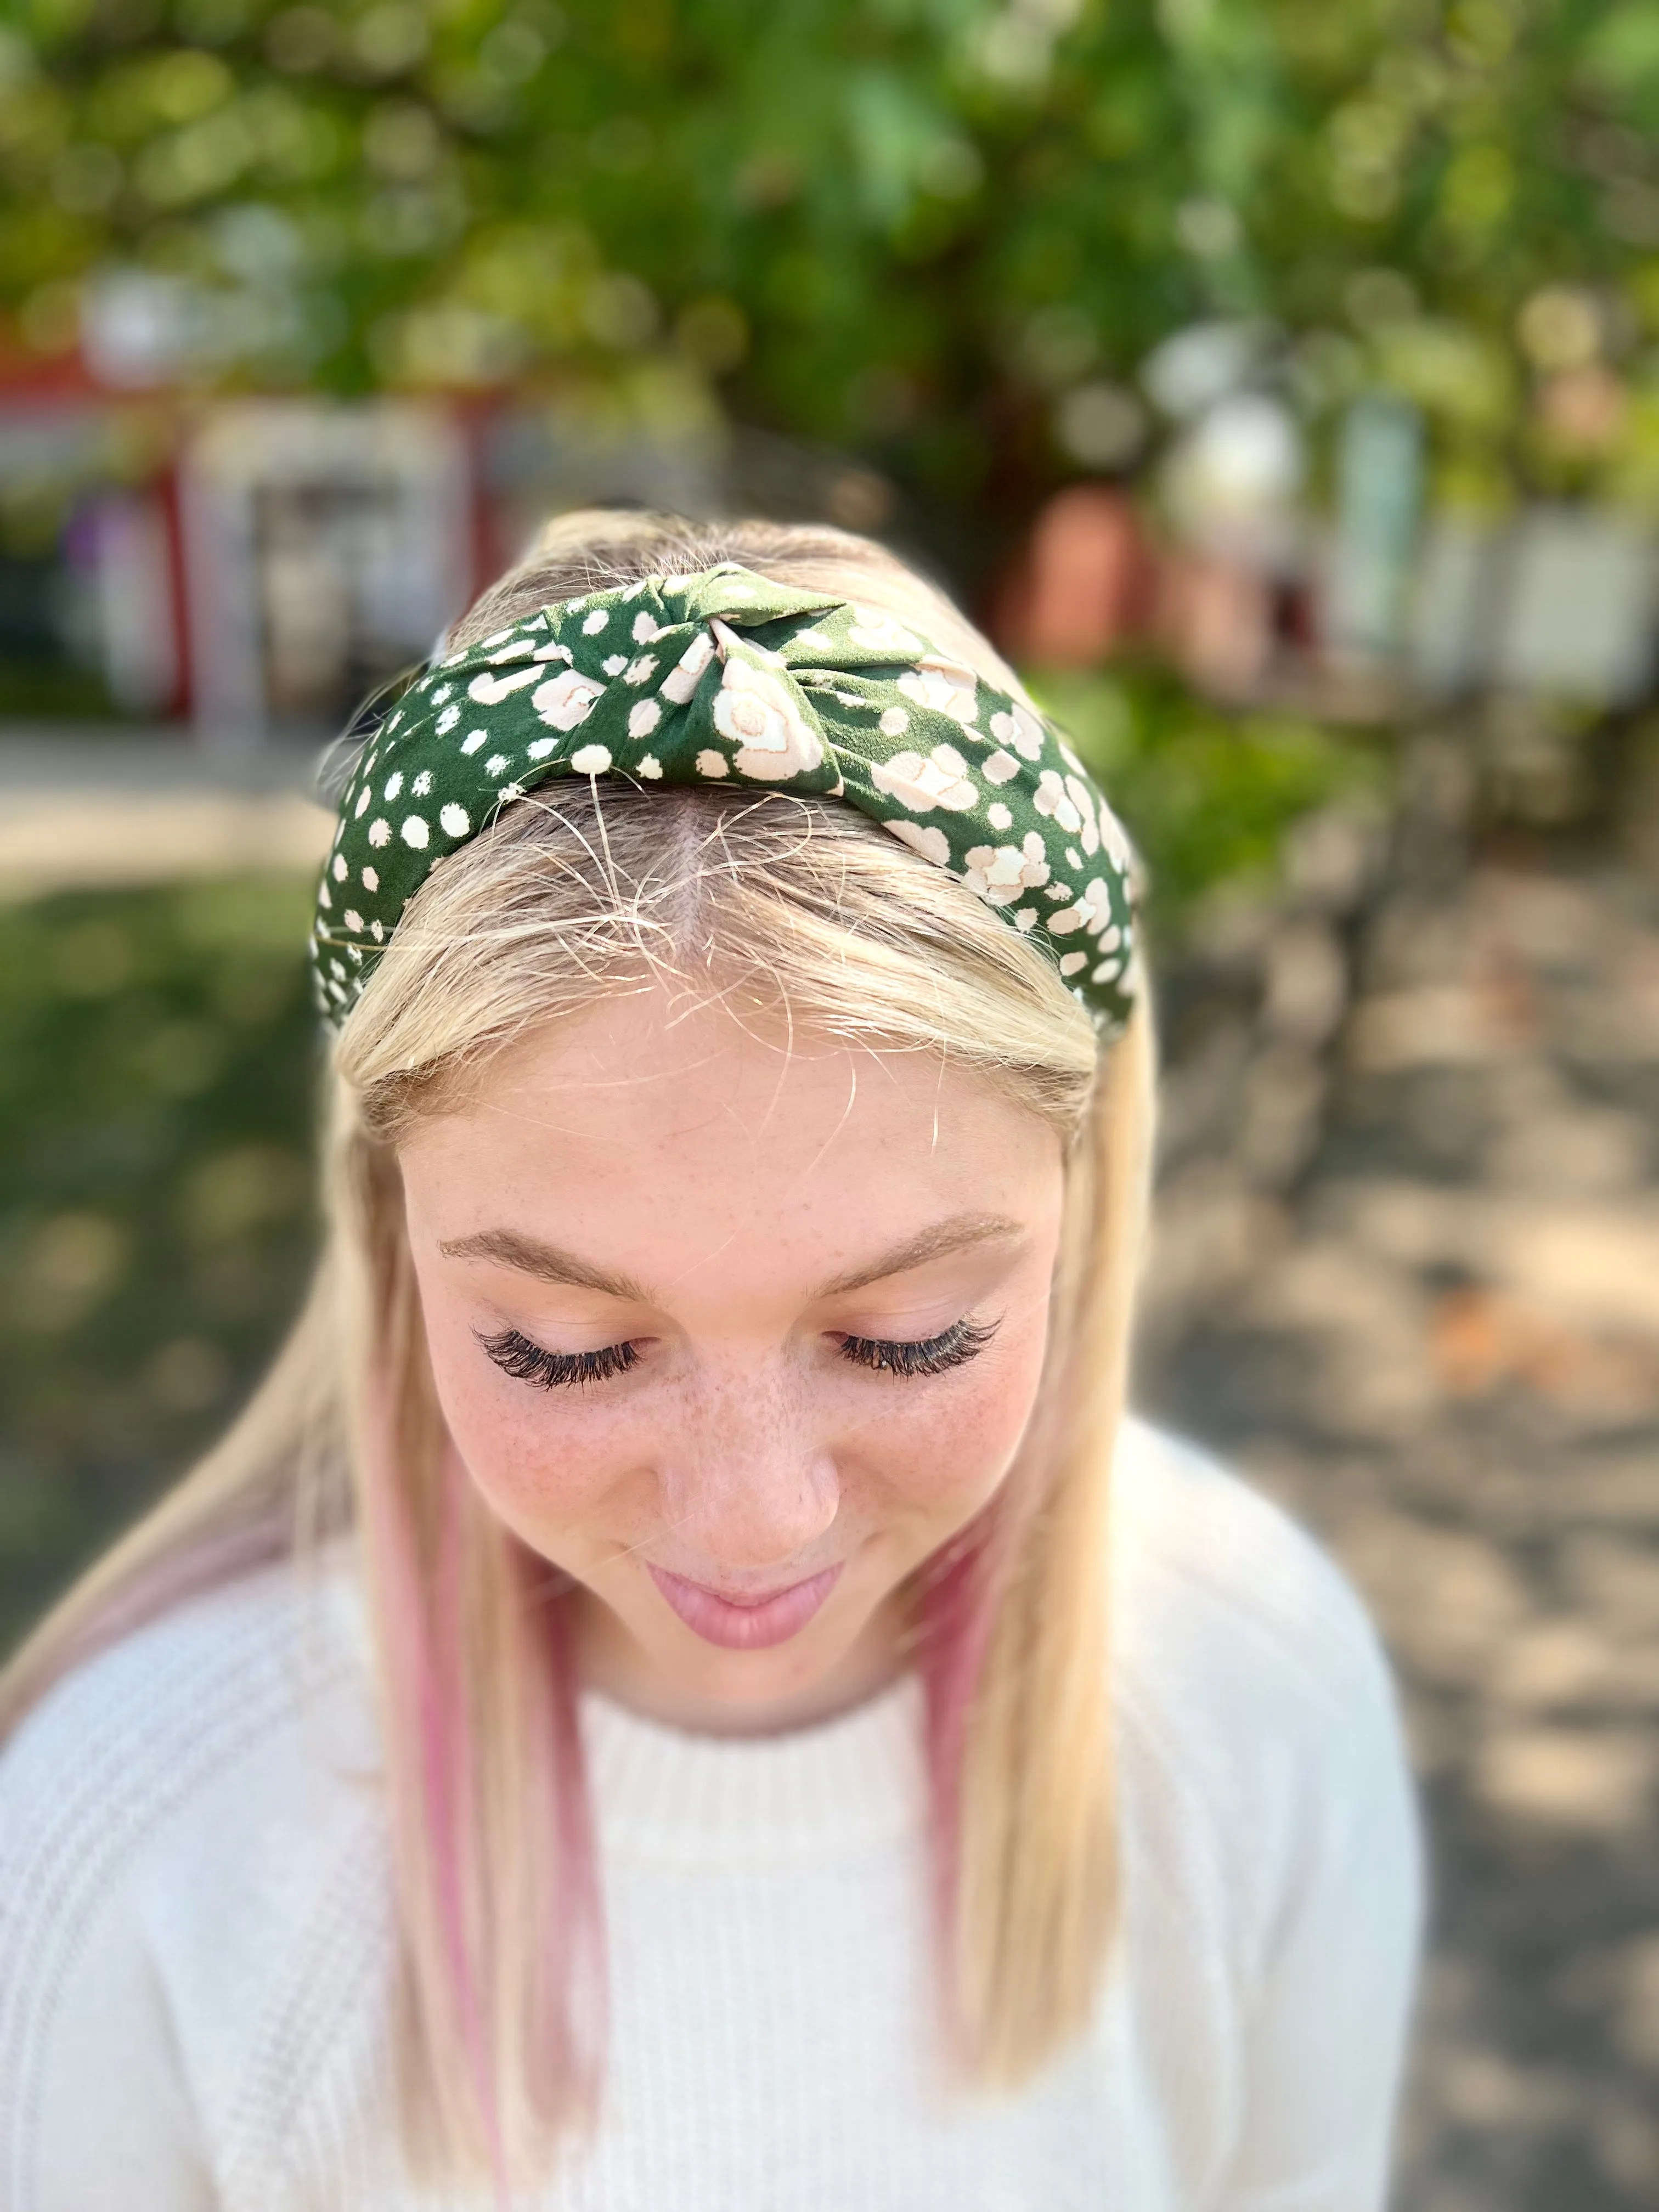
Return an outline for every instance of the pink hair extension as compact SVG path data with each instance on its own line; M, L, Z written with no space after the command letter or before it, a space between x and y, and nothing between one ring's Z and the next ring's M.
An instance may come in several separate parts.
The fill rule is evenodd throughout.
M476 1893L476 1839L470 1799L475 1783L471 1720L461 1650L460 1586L460 1493L448 1453L441 1476L441 1532L424 1630L413 1643L410 1684L420 1752L422 1808L437 1884L440 1923L453 1993L478 2101L488 2134L497 2195L507 2197L506 2169L490 2051L480 2014L477 1964L469 1936L467 1902ZM419 1589L410 1591L410 1617L420 1618Z
M393 1802L393 1820L417 1820L436 1883L435 1902L451 2002L466 2053L472 2087L489 2142L497 2195L506 2199L506 2174L492 2066L479 2009L477 1968L465 1910L466 1875L471 1869L471 1730L462 1674L451 1662L457 1655L456 1499L446 1470L443 1528L437 1589L425 1589L402 1474L398 1424L384 1384L371 1393L365 1472L366 1504L377 1562L394 1778L397 1745L416 1747L415 1802Z
M918 1668L923 1686L934 1916L942 1984L948 2020L954 2025L959 2003L954 1973L954 1921L960 1870L959 1833L962 1771L969 1714L981 1680L996 1613L1000 1517L994 1504L928 1562L918 1589Z
M407 1858L431 1882L448 2005L461 2039L499 2205L510 2202L509 2160L502 2128L499 2056L484 2015L482 1911L487 1905L478 1855L476 1746L468 1689L476 1665L465 1649L463 1556L470 1475L447 1440L439 1472L440 1515L434 1560L423 1571L400 1468L397 1424L378 1393L365 1477L379 1561L391 1726L395 1743L413 1747L416 1768L397 1817L417 1821L420 1844ZM522 1931L523 1954L537 1963L525 2059L535 2081L562 2083L591 2106L604 2013L603 1932L597 1869L582 1753L570 1615L562 1590L549 1591L547 1565L504 1530L509 1569L521 1599L531 1677L524 1686L524 1769L539 1798L525 1805L524 1863L541 1876L538 1929ZM588 1997L587 2034L574 2032L577 1997Z
M568 2082L581 2106L591 2111L598 2099L599 2055L604 2047L606 1982L602 1899L578 1707L579 1670L569 1599L572 1584L515 1538L508 1538L540 1666L538 1680L544 1698L533 1706L535 1744L540 1752L531 1770L544 1788L540 1814L561 1879L541 1887L542 1922L535 1953L548 1969L538 1983L532 2054L550 2077ZM585 2022L579 2009L585 1997L588 2010Z

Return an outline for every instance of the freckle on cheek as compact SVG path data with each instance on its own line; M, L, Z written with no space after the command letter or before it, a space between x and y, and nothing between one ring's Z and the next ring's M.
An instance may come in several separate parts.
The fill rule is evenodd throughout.
M465 1387L458 1392L440 1389L456 1442L477 1486L488 1499L498 1500L503 1507L545 1508L560 1487L559 1474L568 1468L568 1457L554 1447L528 1412L518 1418L509 1416L477 1389Z
M974 1492L1004 1473L1024 1425L1024 1402L999 1389L972 1399L942 1420L937 1415L918 1423L908 1435L894 1438L893 1462L905 1488L914 1495L947 1503L954 1497Z

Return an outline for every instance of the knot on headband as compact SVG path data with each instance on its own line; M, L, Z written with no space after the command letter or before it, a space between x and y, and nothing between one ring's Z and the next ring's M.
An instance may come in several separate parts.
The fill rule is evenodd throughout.
M367 743L346 790L320 888L313 950L319 1006L333 1024L343 1021L409 902L435 864L548 777L617 775L644 787L738 783L848 802L967 885L1046 952L1103 1029L1115 1033L1127 1020L1133 990L1131 848L1103 795L1054 726L890 612L771 581L729 562L691 575L653 577L550 606L430 665Z

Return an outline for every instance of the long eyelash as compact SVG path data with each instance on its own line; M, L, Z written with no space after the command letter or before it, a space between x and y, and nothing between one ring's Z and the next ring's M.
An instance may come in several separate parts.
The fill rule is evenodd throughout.
M575 1354L550 1352L537 1345L514 1329L507 1328L491 1337L473 1332L485 1354L507 1375L545 1389L575 1387L607 1381L633 1367L640 1354L631 1343L625 1342Z
M937 1375L974 1358L987 1346L997 1333L998 1323L977 1324L963 1318L932 1339L918 1341L900 1341L842 1335L839 1350L848 1360L875 1370L907 1377Z

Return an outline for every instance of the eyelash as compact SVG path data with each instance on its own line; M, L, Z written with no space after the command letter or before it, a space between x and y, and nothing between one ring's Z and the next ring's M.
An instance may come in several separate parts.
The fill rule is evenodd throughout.
M478 1335L477 1340L488 1357L507 1375L547 1389L607 1382L635 1366L640 1355L632 1343L625 1342L575 1354L550 1352L514 1329L507 1328L492 1336ZM930 1340L913 1341L868 1339L843 1334L838 1340L841 1354L851 1363L879 1372L908 1378L936 1376L975 1358L996 1335L997 1323L977 1324L963 1318Z
M906 1377L935 1376L973 1359L988 1345L996 1334L998 1323L977 1324L963 1318L933 1338L919 1341L900 1341L842 1335L839 1340L841 1352L849 1361L879 1372Z
M487 1356L508 1376L548 1389L606 1382L632 1367L640 1357L634 1345L625 1342L575 1354L550 1352L537 1345L514 1329L507 1328L495 1335L477 1337Z

